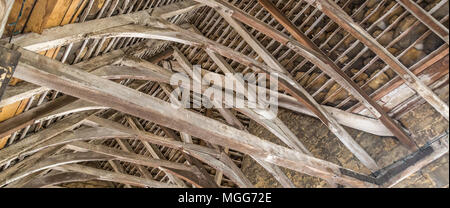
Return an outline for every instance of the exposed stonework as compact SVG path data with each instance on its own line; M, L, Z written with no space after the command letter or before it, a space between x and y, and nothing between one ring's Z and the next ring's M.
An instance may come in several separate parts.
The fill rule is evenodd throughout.
M342 144L319 120L311 117L293 113L285 110L280 110L279 117L298 137L303 144L308 148L315 157L326 160L350 169L370 175L370 171L361 164ZM430 106L426 104L415 109L411 112L402 117L401 121L404 126L411 131L413 140L420 146L424 146L431 139L445 132L448 128L448 122ZM396 139L385 137L381 137L347 128L349 132L355 139L376 161L381 167L385 167L406 156L412 153L400 145ZM429 165L419 172L413 175L401 183L396 186L401 187L443 187L449 184L448 157L448 153L447 155ZM281 187L279 183L260 166L247 156L243 159L242 168L243 171L256 187ZM326 187L327 183L320 179L291 171L285 170L288 177L294 182L297 187L305 188L310 187ZM249 129L251 133L268 140L284 146L275 136L256 123L251 121ZM448 89L440 92L441 98L448 101Z

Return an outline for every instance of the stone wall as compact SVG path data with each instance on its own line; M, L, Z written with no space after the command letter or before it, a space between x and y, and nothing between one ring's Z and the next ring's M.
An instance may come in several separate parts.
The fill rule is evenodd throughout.
M370 171L361 164L343 145L318 119L284 110L280 110L279 117L298 137L301 142L306 146L315 157L326 160L350 169L370 175ZM449 123L428 104L424 104L403 116L400 121L407 129L411 131L413 140L420 146L425 145L427 141L435 137L444 133L449 127ZM385 167L400 159L412 153L398 143L396 139L388 137L380 137L352 129L346 128L355 139L376 161L380 167ZM449 169L448 154L446 155L400 183L395 187L444 187L449 185ZM249 157L245 156L242 163L242 169L244 173L256 187L264 188L273 187L280 187L279 183L259 165ZM327 187L327 183L320 179L284 169L287 175L294 183L298 187L304 188ZM279 139L259 125L251 121L249 129L251 133L262 138L284 146ZM444 87L446 88L440 92L441 98L448 102L448 87Z

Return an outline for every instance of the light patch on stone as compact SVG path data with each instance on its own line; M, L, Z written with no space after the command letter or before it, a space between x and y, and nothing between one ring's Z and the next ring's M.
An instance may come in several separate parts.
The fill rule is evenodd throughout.
M384 28L385 30L387 26L385 22L384 21L380 21L377 25L379 28L384 30Z

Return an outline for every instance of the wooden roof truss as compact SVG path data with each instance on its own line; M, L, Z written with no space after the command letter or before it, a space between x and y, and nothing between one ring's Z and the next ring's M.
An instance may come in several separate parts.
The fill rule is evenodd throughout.
M418 64L408 68L367 32L372 28L355 21L344 10L347 1L318 0L314 1L289 1L289 4L314 8L320 19L329 18L329 23L323 30L335 23L339 26L337 30L344 30L356 40L343 55L360 44L364 46L361 53L348 62L353 63L364 52L369 50L376 54L371 64L379 59L386 63L384 70L391 68L398 74L396 78L370 95L354 81L358 74L352 77L345 73L351 64L340 65L315 41L322 31L312 35L312 29L303 32L285 15L279 11L279 5L267 0L250 1L196 0L167 1L139 0L129 1L107 0L94 19L87 19L95 0L84 2L85 9L75 23L43 30L42 33L27 33L13 36L10 44L3 40L1 50L22 53L15 70L14 77L26 81L6 92L0 102L0 108L30 97L29 104L24 113L0 123L0 138L11 135L8 145L0 151L0 187L52 187L62 183L95 180L109 181L119 187L220 187L225 184L241 187L254 187L238 167L243 154L250 155L285 187L295 187L292 181L281 171L281 167L324 179L332 186L365 187L391 187L448 152L448 135L439 138L426 147L419 148L410 137L408 132L395 121L395 116L425 100L448 120L448 105L433 92L443 82L448 82L448 70L442 69L430 80L423 80L421 74L436 63L448 62L448 29L441 24L448 20L448 15L438 20L412 0L400 0L391 10L406 7L404 15L409 12L430 29L420 39L435 33L445 42L440 48L428 55ZM215 109L175 109L168 103L174 86L170 86L170 76L177 71L189 71L194 63L206 63L214 67L204 68L221 76L225 73L278 73L280 81L279 107L316 117L322 121L336 136L373 174L365 175L314 157L281 120L262 120L259 115L269 109L223 109L214 102ZM394 136L413 153L403 160L382 169L342 126L349 127L381 136ZM314 92L300 84L294 73L307 64L313 64L309 72L318 69L329 79L322 88ZM395 104L404 108L392 108L388 110L376 102L404 83L417 93L405 102ZM316 99L318 93L335 82L340 85L340 90L346 90L351 96L335 106L325 105L330 97L320 100ZM279 138L287 147L279 146L250 134L245 130L250 119L261 125ZM302 57L303 61L294 69L288 69L279 61L287 56ZM61 49L57 60L37 53L56 48ZM5 28L11 1L5 0L1 29ZM237 47L226 41L230 36L242 40ZM439 9L448 1L444 0L431 10ZM174 56L169 66L166 58ZM276 20L281 26L273 27ZM268 45L262 43L267 38Z

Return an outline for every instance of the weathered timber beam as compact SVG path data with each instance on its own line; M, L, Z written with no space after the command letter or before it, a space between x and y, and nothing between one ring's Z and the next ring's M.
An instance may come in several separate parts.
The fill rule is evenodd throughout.
M407 110L409 101L418 95L405 84L401 84L395 91L390 92L383 96L380 100L385 104L382 105L388 109L392 109L390 113L396 113L399 111ZM423 80L424 80L424 83L429 84L430 88L437 92L441 90L445 90L446 85L448 85L448 65L443 65L438 67L430 70L417 76ZM361 111L360 114L364 114L367 112ZM419 95L419 101L422 101ZM437 63L438 65L442 63ZM444 69L445 71L440 70Z
M251 67L254 70L258 72L265 72L267 73L274 72L271 68L254 60L249 57L245 56L206 38L200 35L192 34L188 34L191 33L177 26L159 19L154 20L160 24L175 30L159 29L136 25L128 25L114 28L103 31L97 33L93 33L91 37L98 37L98 38L106 36L123 37L128 37L153 38L171 41L175 41L180 43L206 47L206 48L214 51L222 55L240 62ZM286 89L300 101L305 102L306 106L312 109L324 123L334 125L339 125L333 122L330 122L329 118L320 111L318 111L319 107L310 102L313 98L306 98L296 82L292 80L292 78L287 75L280 75L281 79L281 85L285 86ZM364 155L364 153L360 151L354 151L360 155ZM375 164L372 162L371 168L375 169ZM349 146L355 146L351 142L346 145ZM339 130L334 132L340 134ZM183 35L189 35L186 37Z
M185 0L176 3L168 4L169 5L159 7L153 11L151 13L152 16L160 17L166 19L182 14L187 13L203 6L205 6L201 4L192 0Z
M3 107L7 105L12 104L31 97L42 93L48 90L48 88L40 86L35 85L31 83L25 82L20 82L17 86L8 88L3 99L0 102L0 107ZM81 62L74 65L81 68L84 70L89 72L104 66L112 65L120 62L125 53L124 50L120 49L111 52L104 55L98 56L85 62Z
M8 18L12 8L15 1L13 0L0 0L0 38L2 37L8 20Z
M213 157L212 156L197 152L190 152L196 155L194 157L205 163L218 170L215 178L218 186L220 186L220 175L223 175L224 171L226 171L228 177L240 187L245 188L249 188L254 187L249 181L243 174L239 168L233 163L228 163L227 165ZM217 110L222 114L224 114L225 119L229 124L232 123L234 124L240 121L236 118L232 114L228 109L224 109L221 105ZM166 84L160 84L161 87L167 95L171 95L173 91L171 87ZM188 134L181 132L179 132L184 141L187 143L192 143L192 140ZM180 54L177 48L174 48L174 55L180 59L186 58ZM174 139L178 138L178 140L182 140L172 132L169 131L169 135ZM179 102L177 98L172 100L177 103L175 104L181 107L181 102ZM231 160L229 157L222 152L221 158L228 158L230 162ZM186 135L188 136L190 141L186 142ZM186 61L182 61L183 63L188 64L187 59ZM225 153L228 150L224 150ZM210 158L204 158L208 156ZM240 126L244 127L242 124Z
M353 19L344 12L334 1L326 0L318 0L311 3L348 32L363 43L376 54L398 74L403 79L408 86L414 90L421 96L442 115L445 119L449 120L449 106L442 100L427 86L419 79L385 48L379 43L366 31L359 25L353 21Z
M411 149L417 149L417 147L411 139L387 114L377 103L373 100L343 71L318 47L302 32L284 15L273 4L270 0L258 0L260 4L274 16L276 20L282 24L294 37L298 41L303 45L318 53L317 59L322 59L329 67L321 67L322 70L357 99L389 129L405 146Z
M372 118L351 113L335 108L323 105L322 107L326 109L341 124L352 128L367 132L373 134L383 136L393 136L389 129L386 128L379 120ZM310 109L306 107L296 99L291 96L266 89L272 94L278 97L278 102L268 102L272 105L291 110L300 113L315 117L319 117L310 110ZM218 68L231 72L235 71L228 65L220 65L221 63L225 63L221 57L214 53L207 51L211 58L216 60L213 61L221 67ZM136 67L142 65L142 67L152 68L156 71L162 71L159 66L146 64L142 61L136 62L125 58L124 61L127 65L131 66L132 65ZM177 66L176 62L171 65L175 71L179 71L183 72L181 66ZM251 86L247 86L245 85L244 89L261 89L261 87L253 85ZM214 73L214 76L222 77L222 81L226 78L222 75ZM214 72L202 71L202 74L212 73ZM237 95L234 99L244 99L238 96ZM229 90L235 90L233 89L226 89ZM225 93L229 93L226 90Z
M101 106L100 106L96 104L92 103L82 100L76 100L76 101L63 107L59 109L55 109L55 110L45 115L40 119L36 120L35 123L48 120L53 119L71 114L77 113L94 110L104 110L109 108Z
M36 152L55 146L65 145L73 142L82 141L88 141L101 140L113 138L118 139L134 139L134 136L114 129L98 127L93 128L83 128L72 131L67 131L60 134L46 141L32 147L32 149L25 151L20 151L18 155L20 157L24 157L35 153Z
M125 171L124 167L119 161L115 160L109 160L108 163L110 164L112 168L116 173L127 174L126 169ZM126 184L125 183L124 188L131 188L133 187L128 184ZM149 177L146 177L144 174L144 178L147 178Z
M358 174L334 164L305 155L260 139L254 136L184 109L174 109L170 104L121 85L92 75L73 66L68 66L56 61L23 49L18 49L22 54L21 63L16 70L15 76L23 80L57 90L69 95L112 108L116 110L149 120L164 126L168 126L176 130L185 132L212 143L232 148L266 161L307 174L330 180L338 184L359 187L377 187L373 184L353 177L349 173ZM370 177L363 177L370 181Z
M13 75L21 54L13 49L11 48L6 48L2 46L0 46L0 100L2 100L3 94L4 94L9 83Z
M67 96L63 96L53 101L37 107L30 110L17 116L0 123L0 137L4 137L13 133L14 132L43 119L47 119L49 116L52 117L57 116L61 111L61 109L63 113L71 113L70 109L65 108L70 105L75 103L78 99L73 97ZM149 74L144 71L139 71L139 69L130 69L126 67L107 66L99 69L93 72L93 74L109 79L123 79L132 78L145 80L147 76L148 77L154 77L153 74ZM85 108L83 109L76 109L79 110L87 110L90 108ZM67 112L63 111L65 110L70 110ZM86 69L87 71L90 69Z
M178 174L186 179L193 182L197 181L201 186L199 187L212 187L210 186L205 186L205 181L199 180L198 175L198 170L190 166L159 159L148 158L144 156L136 154L132 152L128 151L123 151L99 145L95 145L81 142L73 142L67 145L68 148L78 151L91 151L102 154L112 156L116 159L122 161L145 166L159 168L170 169L172 173Z
M170 57L173 53L173 50L171 49L167 49L167 50L154 56L147 60L150 62L153 63L158 63L163 60Z
M156 81L162 83L170 84L170 78L173 74L169 73L160 67L145 61L137 59L124 58L122 64L126 65L121 67L113 66L108 66L100 68L91 73L107 78L114 79L124 79L129 78ZM57 100L39 107L35 110L29 111L20 116L30 117L36 122L53 118L73 113L91 110L107 109L107 107L81 100L75 101L64 106L60 106ZM382 136L392 136L389 130L382 125L378 120L353 114L327 106L323 106L336 118L338 122L346 126L363 131ZM278 95L278 103L270 103L288 109L304 114L318 117L294 98L290 96L276 92L270 92ZM27 96L22 96L18 93L17 101L24 99L32 95L41 93L48 88L42 87L26 82L21 82L18 87L23 86L20 84L25 84L31 88L24 88L23 94ZM92 60L99 60L93 63L102 63L106 64L113 61L115 57L120 58L118 51L111 54L107 54L101 57L97 57ZM42 108L47 108L47 104L49 109L55 109L49 113L36 114L34 112ZM17 86L8 90L7 93L15 94ZM94 70L95 67L91 66L87 67L86 71ZM222 58L215 54L212 58ZM8 128L0 128L5 131ZM18 119L21 117L16 117L12 119ZM7 123L0 123L1 126ZM216 63L222 63L220 60ZM127 67L128 66L133 66L133 68Z
M120 138L115 138L114 140L118 143L121 149L126 152L135 153L133 149L129 143L125 140ZM145 178L149 179L153 179L152 175L151 174L145 166L136 164L135 165L140 174ZM120 167L122 167L120 163L121 162L115 161L114 162L110 160L111 161L107 161L111 164L112 163L115 165L112 167L117 166L119 171ZM126 173L125 169L124 171L121 171L121 173ZM94 144L99 144L95 142ZM99 143L101 142L99 141L98 141ZM116 172L118 172L117 170Z
M242 55L233 51L199 35L192 34L187 37L178 37L180 36L188 34L186 30L162 20L157 20L158 24L174 29L175 31L160 29L148 29L150 28L134 25L127 25L110 29L97 33L93 33L94 38L96 36L105 37L103 36L132 37L153 38L180 42L186 44L202 45L206 43L206 47L230 58L238 59L245 64L252 66L255 71L259 71L261 70L267 73L275 71L270 68L248 57L242 57ZM282 77L281 84L296 98L301 101L314 112L315 112L322 121L328 126L332 126L331 128L333 131L350 150L368 167L372 170L377 170L378 168L375 162L370 157L349 135L322 107L315 103L312 97L307 95L301 87L287 75Z
M50 128L45 129L35 134L30 136L26 139L20 141L12 145L0 150L0 164L2 165L9 161L18 157L22 153L28 151L32 149L36 146L47 141L48 140L63 132L74 128L80 125L85 119L92 114L80 114L78 115L73 115L62 120L54 125Z
M202 4L192 5L194 3L187 1L181 1L181 2L170 4L164 7L158 7L148 10L127 14L119 15L111 17L93 20L85 22L65 25L64 26L47 29L42 32L42 34L32 33L17 36L13 38L12 43L33 51L43 51L78 41L87 39L86 34L97 32L103 30L126 25L131 24L141 24L145 25L148 24L153 25L152 16L148 13L157 14L161 14L167 18L182 12L188 12L198 8ZM161 17L154 15L155 18L161 18Z
M98 109L103 109L104 107L92 105L90 102L81 101L69 96L64 96L53 101L37 107L20 115L0 123L0 137L3 137L34 123L40 121L63 115L80 111L84 111ZM151 73L147 70L142 70L134 68L133 69L122 66L106 66L95 70L93 74L109 79L124 79L131 78L145 80L153 80L157 78L159 74ZM118 61L116 58L122 59L123 52L119 50L101 57L95 58L88 62L78 64L78 66L84 67L83 69L87 71L92 71L97 67L104 64L112 64ZM45 87L34 86L37 88L45 89ZM32 89L30 90L34 92L36 90Z
M149 143L149 142L144 140L139 137L137 137L144 146L144 147L150 154L153 158L158 159L165 159L165 157L157 146ZM143 130L145 129L141 126L139 122L127 115L126 120L128 124L129 124L132 129L137 130ZM167 174L170 180L171 181L181 187L186 187L186 184L181 180L177 178L172 174L171 173L167 173L164 168L159 168Z
M63 146L57 146L55 147L49 148L41 151L29 157L27 157L13 166L8 168L0 173L0 187L19 187L27 182L32 179L39 174L39 171L31 174L28 174L24 177L16 178L13 180L9 180L13 175L22 171L30 168L39 162L45 159L63 149Z
M295 149L295 147L306 154L312 155L304 146L292 132L278 117L271 121L260 119L260 116L255 113L250 109L237 109L242 113L248 116L256 121L273 133L288 145L292 142ZM222 16L243 38L259 55L264 61L272 67L281 71L286 71L277 60L272 57L264 47L250 34L237 22L230 18L225 14L223 12L219 11ZM280 182L281 185L286 188L295 188L295 186L291 180L286 176L278 166L256 159L255 159L261 166L274 176L275 179ZM211 51L207 50L207 54L222 71L224 73L229 73L236 74L235 70L219 55ZM242 88L246 89L245 83L238 83ZM234 126L234 127L240 129L241 125ZM194 31L200 32L194 27ZM233 126L233 122L229 124ZM257 89L255 88L247 88L250 89Z
M260 115L253 109L245 108L243 109L235 109L242 112L263 126L278 137L283 142L290 147L303 153L311 155L311 154L306 148L281 120L277 118L272 119L274 120L260 119ZM194 78L192 74L193 70L193 66L181 52L176 48L174 48L174 56L187 73L191 76L191 80L195 82ZM227 109L224 109L213 101L210 101L215 105L216 109L222 109L222 111L227 111ZM226 62L222 62L219 66L223 66ZM224 112L227 116L231 113ZM263 109L267 112L268 110ZM224 61L223 59L219 61ZM245 87L244 85L240 87Z
M68 96L64 96L56 99L55 101L47 103L43 105L39 106L19 115L7 120L0 123L0 137L2 138L11 134L17 131L26 127L26 126L34 124L35 121L40 119L44 116L51 112L59 109L77 100L77 98L72 97Z
M449 138L448 132L433 139L431 144L421 148L421 149L416 152L389 166L382 170L381 169L382 174L377 177L378 183L385 187L391 188L410 176L443 156L449 152L449 148L448 144Z
M420 21L436 34L443 40L447 43L448 46L449 42L449 30L431 15L415 2L411 0L397 0L397 2L401 4L404 7Z
M243 188L253 188L253 185L242 172L239 168L236 169L237 166L233 163L234 165L230 164L226 164L220 160L211 156L212 155L205 154L200 152L190 151L189 155L190 154L205 163L218 170L218 171L222 171L225 176L226 176L240 187ZM225 155L223 156L229 158L229 156Z
M42 177L36 178L30 181L23 186L23 188L45 188L51 186L67 183L80 182L90 181L95 180L99 180L100 177L92 175L82 173L74 172L64 172L55 174L49 175L47 175Z
M108 147L101 145L96 145L88 143L75 141L67 145L67 148L78 151L90 151L101 154L110 156L122 161L156 168L161 167L172 168L178 170L193 171L192 167L182 164L171 162L164 160L149 158L145 156Z
M318 1L310 1L308 2L314 5L341 26L370 48L403 78L409 86L417 92L429 103L448 120L449 110L448 105L446 104L413 74L394 57L382 46L363 29L357 24L337 5L334 2L326 0L322 0ZM278 31L270 27L266 24L251 16L241 11L228 3L221 0L194 0L209 6L223 11L242 22L262 32L268 36L292 49L302 55L320 68L327 65L325 63L313 58L318 57L317 52L309 50L296 41L294 41Z
M48 91L48 89L26 82L19 82L16 86L12 87L9 87L5 92L1 101L0 99L0 108L8 105L13 104L22 100L24 100L36 95L40 94L46 91Z
M182 151L187 150L192 151L196 151L204 153L218 158L220 154L218 151L203 146L192 144L188 144L168 138L163 137L148 133L148 132L134 130L130 128L124 126L112 121L93 116L86 119L89 121L108 128L117 130L131 135L137 137L150 143L171 148Z
M189 37L181 38L178 36L182 35L184 30L179 30L178 32L159 30L161 29L155 29L150 32L148 27L132 26L129 25L118 28L114 28L108 31L104 31L97 34L91 34L94 36L111 35L123 37L133 37L137 35L144 38L160 38L162 39L197 45L202 45L205 41L203 37L194 36L194 40L190 39ZM261 64L247 57L245 57L242 59L240 54L231 52L222 46L222 47L211 41L209 43L206 47L210 47L212 43L214 47L210 48L225 56L240 60L248 65L254 65L254 70L267 69L264 71L271 71L265 67L267 66L261 66ZM313 109L312 111L316 113L321 120L330 123L326 117L315 108L313 104L309 103L306 106ZM295 88L289 87L290 90L293 90L292 94L302 94ZM308 100L303 96L295 96L301 100ZM298 87L294 82L282 83L288 85L293 84ZM161 24L168 26L176 27L163 22ZM363 155L365 153L357 153ZM375 170L373 162L372 166ZM340 137L345 139L345 136ZM128 33L123 31L130 31ZM180 27L175 29L181 29ZM332 125L338 125L337 123ZM352 144L347 146L352 146Z
M308 107L320 117L323 116L322 121L353 154L368 168L373 171L379 170L379 168L375 161L352 137L336 120L332 115L328 112L299 84L293 79L289 73L267 50L262 44L255 39L243 26L240 22L238 22L225 12L218 10L221 15L250 46L271 68L277 70L287 77L280 79L280 84L286 91Z
M435 80L440 79L441 75L448 74L449 62L449 47L442 47L431 54L430 53L430 58L419 62L412 67L411 66L411 71L420 79L427 85L433 84L428 81L428 77L432 77L431 80ZM390 85L384 87L378 90L371 96L374 100L379 101L383 100L385 96L397 89L401 89L400 90L399 94L406 94L402 91L407 91L406 87L401 87L405 83L403 79L398 77L392 80ZM358 113L364 110L360 106L355 106L350 112ZM396 106L401 102L392 102L392 106L383 106L383 107L391 110L395 106ZM382 102L385 103L385 101Z
M153 180L129 175L125 174L112 172L76 164L67 164L69 165L64 165L52 167L52 169L63 171L68 171L82 173L95 176L100 180L121 183L139 187L162 188L178 188L174 185L168 184Z
M91 152L81 152L79 153L75 153L63 154L51 156L42 160L41 160L27 168L20 169L16 172L6 176L4 178L0 178L0 186L2 186L13 182L23 178L31 174L53 167L61 165L75 163L93 161L103 161L113 159L113 157Z

